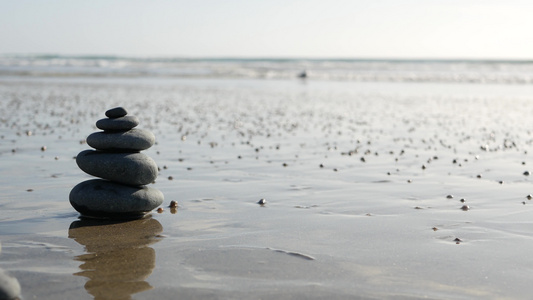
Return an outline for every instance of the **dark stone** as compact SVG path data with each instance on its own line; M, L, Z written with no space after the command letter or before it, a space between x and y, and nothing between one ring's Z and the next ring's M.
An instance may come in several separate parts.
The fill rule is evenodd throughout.
M87 144L95 149L107 151L141 151L150 148L155 142L155 136L150 131L139 129L130 129L132 130L115 132L113 131L95 132L88 136L86 140Z
M112 153L90 150L84 150L77 155L76 162L81 170L91 175L116 182L131 185L143 185L151 183L157 178L158 170L156 163L149 157L141 153Z
M101 119L96 122L96 127L102 130L115 131L124 131L129 130L137 126L139 122L138 118L134 116L122 116L124 117L113 118L109 118Z
M99 179L94 179L80 183L73 188L70 193L69 198L71 205L79 212L85 216L101 218L140 218L163 203L164 199L164 195L157 189L144 186L136 187L121 184Z
M127 111L125 108L121 107L116 107L106 111L105 114L108 118L117 118L122 117L127 115Z

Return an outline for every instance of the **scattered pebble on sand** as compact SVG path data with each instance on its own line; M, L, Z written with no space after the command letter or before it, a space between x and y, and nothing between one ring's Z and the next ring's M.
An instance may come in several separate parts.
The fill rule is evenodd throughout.
M530 175L530 172L529 171L525 171L523 174L523 175L528 176Z
M7 272L0 268L0 299L9 299L13 300L22 299L20 296L21 292L21 288L17 278L10 276Z
M174 200L173 199L170 203L169 207L172 208L177 208L178 206L177 201Z
M454 197L454 196L450 194L445 197L448 199L453 199Z
M160 208L157 209L157 213L161 213L165 210L164 209L160 207Z
M261 199L256 203L262 206L266 204L267 203L266 199L263 198Z
M467 205L463 205L461 208L461 210L466 211L467 211L471 208Z
M533 199L533 195L529 194L525 197L529 200Z

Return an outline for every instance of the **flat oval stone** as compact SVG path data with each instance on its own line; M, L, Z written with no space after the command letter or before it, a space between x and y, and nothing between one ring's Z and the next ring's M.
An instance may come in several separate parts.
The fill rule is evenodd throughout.
M101 119L96 122L96 127L102 130L117 131L122 131L129 130L137 126L139 122L138 118L134 116L122 116L124 117L112 118L107 118Z
M75 186L71 191L69 197L69 201L74 208L83 215L98 218L140 218L163 203L164 199L164 195L157 189L144 186L140 187L135 187L116 183L99 179L94 179L82 182Z
M146 155L141 153L113 153L90 150L84 150L77 155L76 162L81 170L90 175L116 182L131 185L143 185L151 183L156 179L158 171L155 161Z
M121 117L126 116L128 112L127 111L125 108L121 107L117 107L110 109L105 112L105 115L110 118L117 118Z
M117 132L113 131L95 132L88 136L86 140L87 144L95 149L109 151L141 151L150 148L155 142L155 136L150 131L141 129L133 129L126 131L121 131Z

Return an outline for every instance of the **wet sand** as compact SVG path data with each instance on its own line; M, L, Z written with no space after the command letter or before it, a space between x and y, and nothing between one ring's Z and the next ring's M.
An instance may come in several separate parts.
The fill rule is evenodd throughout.
M66 78L13 78L0 81L0 244L0 267L19 280L24 299L166 299L183 298L226 299L243 298L288 299L295 298L428 299L528 299L533 259L529 253L533 246L533 203L526 196L533 193L531 178L532 167L533 87L522 85L320 82L300 81ZM115 223L81 220L67 200L71 188L90 177L77 168L73 156L89 147L83 142L109 107L124 106L141 120L139 127L151 130L157 138L156 145L145 152L157 162L161 170L154 186L165 194L164 209L141 220ZM179 203L176 210L167 207L172 199ZM261 198L267 201L265 205L256 204Z

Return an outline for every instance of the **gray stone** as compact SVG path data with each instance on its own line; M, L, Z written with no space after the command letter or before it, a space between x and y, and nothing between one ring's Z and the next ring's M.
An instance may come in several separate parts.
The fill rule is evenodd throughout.
M122 116L124 117L112 118L107 118L101 119L96 122L96 127L102 130L117 131L122 131L129 130L137 126L139 122L138 118L134 116Z
M20 299L21 289L20 285L17 279L8 275L3 269L0 269L0 299L5 300L3 299L10 300Z
M127 111L125 108L121 107L117 107L110 109L105 112L105 115L110 118L117 118L121 117L126 116L128 112Z
M149 131L141 129L132 129L128 131L119 131L117 132L113 131L95 132L88 136L86 140L87 144L95 149L107 151L141 151L150 148L155 142L155 136Z
M131 185L143 185L151 183L156 179L158 171L157 166L153 159L141 153L113 153L90 150L84 150L77 155L76 162L81 170L91 175L116 182Z
M103 218L140 218L163 203L164 199L164 195L157 189L144 186L136 187L121 184L99 179L94 179L82 182L75 186L71 191L69 197L70 202L73 207L84 216Z

